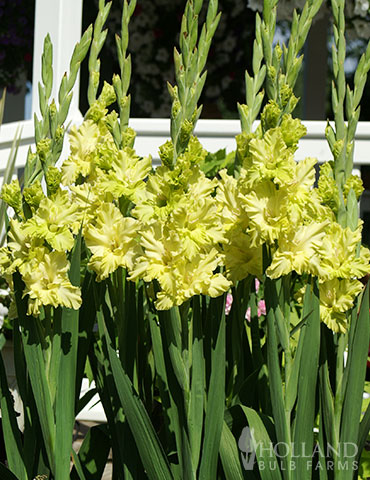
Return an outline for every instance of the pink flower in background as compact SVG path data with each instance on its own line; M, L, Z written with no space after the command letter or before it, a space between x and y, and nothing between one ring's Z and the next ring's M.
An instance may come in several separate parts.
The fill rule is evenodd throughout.
M264 301L263 299L258 302L258 317L260 317L262 315L266 315L266 310L265 299Z
M233 298L231 294L229 292L227 295L225 309L225 315L229 315L233 301Z
M233 300L232 294L228 293L227 295L225 309L225 315L229 315L232 306ZM266 307L265 302L263 299L258 301L258 318L262 315L266 315ZM246 312L245 317L249 322L251 319L251 309L249 306ZM260 285L259 279L255 278L255 289L256 293L258 292Z
M259 317L266 314L266 307L265 302L263 299L258 301L258 316ZM251 320L251 309L252 308L248 307L245 317L249 323Z

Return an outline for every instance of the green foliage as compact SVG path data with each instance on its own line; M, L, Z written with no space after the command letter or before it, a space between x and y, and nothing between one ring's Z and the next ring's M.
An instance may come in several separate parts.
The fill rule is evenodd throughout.
M201 170L205 173L208 178L214 178L220 170L225 168L230 172L232 168L234 163L235 156L235 152L226 153L226 149L221 149L214 153L207 153L207 155L204 159L200 164Z

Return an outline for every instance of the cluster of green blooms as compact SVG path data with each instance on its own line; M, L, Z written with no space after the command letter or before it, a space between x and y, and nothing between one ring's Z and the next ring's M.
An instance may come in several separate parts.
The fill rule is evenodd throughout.
M279 126L271 113L275 107L271 102L265 108L260 127L252 134L241 133L237 138L237 152L241 166L237 178L222 170L217 178L207 179L199 167L207 154L196 137L191 137L186 149L173 163L173 144L167 141L160 149L162 165L153 172L150 158L139 158L132 147L135 133L128 127L121 149L115 143L111 127L117 119L115 111L109 114L106 107L114 97L112 87L105 85L103 93L91 108L81 126L72 128L70 134L71 153L60 169L51 166L46 176L48 196L43 193L40 183L36 182L21 193L18 182L14 182L3 189L2 196L15 211L15 218L10 221L9 242L0 252L1 272L9 276L18 269L25 284L24 295L29 295L29 314L38 315L41 304L79 308L81 301L79 288L72 286L68 278L69 265L67 256L74 244L74 236L81 230L90 253L88 267L96 273L97 282L104 280L119 267L127 268L130 280L156 281L158 286L156 305L157 309L168 309L198 294L218 296L249 275L260 277L265 273L272 279L295 273L305 278L311 275L319 277L321 318L333 331L344 332L347 328L346 313L363 287L359 279L367 273L370 256L369 250L361 246L361 221L355 231L340 226L335 219L340 199L330 163L322 165L318 185L314 187L316 159L308 158L300 162L294 161L294 154L305 129L299 120L284 114ZM360 196L362 186L356 177L351 177L344 191L344 196L352 189ZM270 260L267 270L263 272L263 249Z

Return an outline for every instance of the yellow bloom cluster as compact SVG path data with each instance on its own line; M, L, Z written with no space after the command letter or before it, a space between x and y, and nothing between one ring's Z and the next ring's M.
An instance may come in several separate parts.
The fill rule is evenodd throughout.
M7 246L1 249L0 260L0 270L2 275L10 276L18 269L25 284L24 296L28 295L28 315L39 315L41 305L62 306L77 309L81 306L81 294L79 288L72 285L68 277L69 265L67 254L72 248L74 244L73 236L79 228L79 214L76 207L72 204L68 192L59 190L49 198L45 197L40 201L38 208L33 207L34 214L27 219L22 215L10 221Z
M140 158L133 148L134 133L129 127L124 134L122 148L118 147L111 132L112 126L117 119L115 112L107 114L107 101L99 99L90 109L80 128L72 127L70 135L71 153L60 169L51 166L46 173L47 197L37 181L21 193L18 183L13 183L4 189L2 195L15 210L17 218L10 222L8 245L0 251L1 272L9 275L18 269L26 286L24 294L29 296L29 313L37 316L42 305L64 306L78 309L81 302L80 291L70 283L68 276L69 264L66 256L73 246L77 232L81 229L89 254L88 267L95 272L97 281L103 281L119 267L125 268L131 280L157 281L156 308L165 309L181 304L195 295L218 296L249 275L261 277L265 273L272 279L295 273L305 279L310 275L319 277L321 318L334 332L346 331L346 313L363 287L359 279L368 273L370 254L368 249L361 247L361 221L355 232L335 222L339 204L339 193L334 180L331 162L322 166L318 183L314 186L316 160L310 157L298 163L293 159L299 140L305 133L305 126L289 115L284 115L279 127L274 120L274 105L270 103L265 108L260 126L254 134L240 134L237 138L237 155L241 169L233 177L223 170L213 180L206 178L200 167L207 154L196 137L191 137L186 150L173 162L174 149L171 142L166 142L160 149L162 165L153 172L150 158ZM344 201L352 188L357 196L362 192L358 178L349 177L344 190ZM112 89L106 84L103 97L112 101ZM263 273L263 250L270 263Z
M107 277L119 267L133 268L133 259L137 244L135 240L137 233L137 221L132 218L123 217L119 209L111 203L102 203L96 212L95 219L86 226L84 236L86 244L93 253L88 264L97 274L97 280L100 281Z
M219 271L223 264L223 258L219 247L225 238L216 200L214 196L217 180L208 180L198 166L207 154L196 138L191 138L187 149L178 159L174 168L166 164L166 157L173 153L172 143L168 142L161 149L163 165L151 174L151 158L139 158L130 146L118 149L107 127L107 116L95 114L95 120L87 119L79 129L73 129L71 135L71 155L62 167L62 182L72 190L74 202L84 214L83 230L85 241L92 254L89 261L89 267L96 272L98 281L105 279L120 266L127 269L132 280L142 278L146 281L157 280L160 288L155 306L160 309L167 309L174 305L179 305L195 294L219 295L230 288L231 282ZM128 203L134 206L129 217L120 208Z
M79 288L72 285L68 276L70 266L67 256L74 245L76 235L82 227L85 242L91 253L88 266L97 273L97 280L101 281L120 266L131 269L138 246L136 239L138 221L132 218L125 218L118 207L118 199L124 196L129 201L133 200L137 192L145 185L144 180L151 168L151 159L140 159L128 145L118 149L107 126L110 119L106 109L106 102L99 100L90 109L84 122L79 128L72 127L70 135L71 153L60 168L49 167L45 176L49 196L44 195L40 182L36 182L24 190L23 195L17 181L3 189L3 199L16 210L17 219L11 220L8 236L8 245L0 251L0 264L1 274L10 276L18 269L25 284L24 296L28 296L28 315L38 315L42 305L62 306L77 309L81 306L81 293ZM131 141L133 132L129 128L126 138Z
M285 116L280 127L271 128L262 135L261 128L253 135L242 134L237 138L238 154L242 164L238 180L223 171L217 195L227 239L224 246L226 272L233 281L240 280L250 274L262 275L262 248L266 248L272 260L265 273L271 278L277 278L295 272L300 275L318 276L320 286L321 318L333 331L342 332L346 330L346 312L353 304L354 299L363 288L359 279L369 272L370 251L360 246L361 236L361 221L354 232L348 228L343 228L334 220L338 205L337 193L329 165L322 167L318 187L314 188L316 159L308 158L296 164L293 157L299 137L290 130L290 142L283 137L289 131L286 124L303 134L305 129L296 119L293 124L290 116ZM351 178L350 187L355 186L357 194L361 192L359 182ZM291 141L292 135L296 141Z
M74 203L83 215L83 233L85 242L91 253L88 265L97 275L97 282L105 279L119 267L123 267L129 270L133 268L133 260L141 251L137 239L139 222L133 218L124 216L119 207L133 204L145 187L145 180L152 167L150 158L139 158L130 145L135 136L134 132L129 128L126 133L126 143L122 150L118 148L107 126L115 112L108 115L104 105L96 102L87 114L87 118L80 127L71 131L71 154L62 167L62 183L70 189Z
M198 167L206 153L196 138L192 137L186 150L178 159L176 165L172 168L164 164L148 177L148 181L132 213L140 222L139 232L143 253L137 258L131 273L131 279L142 278L147 282L156 279L161 289L157 296L156 307L160 309L167 309L174 305L179 305L194 295L205 294L215 297L228 290L232 283L219 271L224 262L219 246L225 239L223 226L218 211L218 205L214 194L217 180L208 180ZM165 151L166 156L171 150L171 145L167 143Z

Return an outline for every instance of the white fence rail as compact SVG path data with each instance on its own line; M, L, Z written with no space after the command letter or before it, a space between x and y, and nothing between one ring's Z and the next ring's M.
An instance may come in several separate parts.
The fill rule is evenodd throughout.
M229 152L236 149L235 137L240 131L240 122L236 120L199 120L195 132L206 149L212 153L224 147ZM135 147L139 156L146 156L151 154L154 160L158 161L158 149L169 137L170 123L168 119L134 119L130 119L130 125L137 133ZM28 148L34 144L33 120L3 124L0 130L0 171L4 169L16 131L19 125L22 129L21 141L16 163L17 168L24 166ZM308 133L301 141L295 156L298 161L308 156L317 158L319 162L330 160L332 157L324 135L326 122L320 121L308 121L303 123L307 126ZM358 169L362 165L370 165L370 122L359 122L356 138L354 168ZM70 121L79 125L83 116L76 110ZM67 145L63 155L67 155L68 149Z

